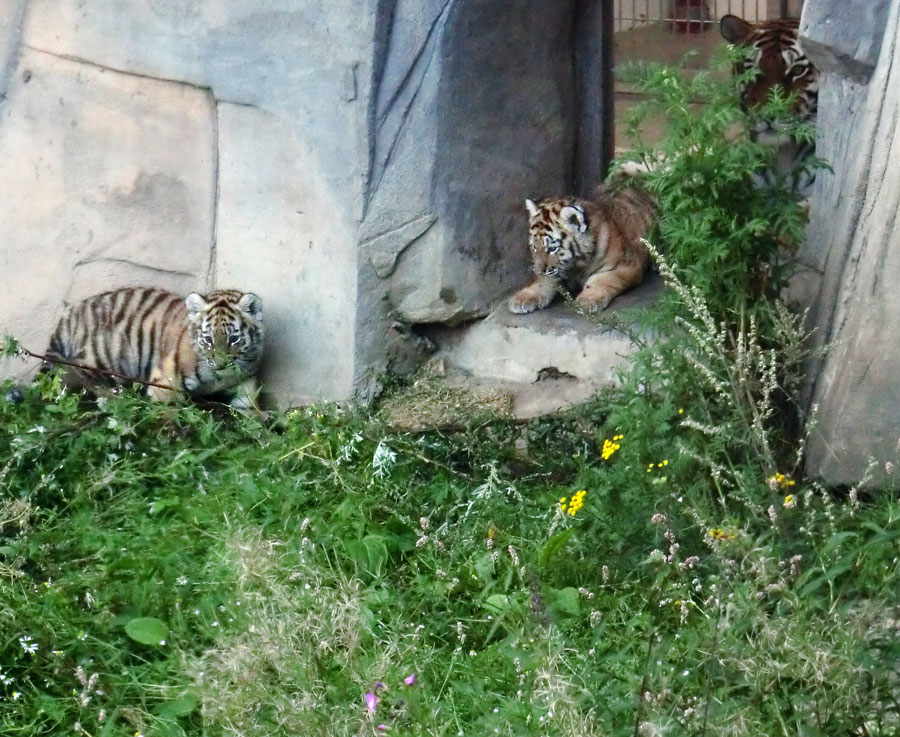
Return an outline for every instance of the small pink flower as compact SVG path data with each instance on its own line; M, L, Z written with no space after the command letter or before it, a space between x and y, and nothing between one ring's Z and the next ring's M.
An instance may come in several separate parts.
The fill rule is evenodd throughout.
M386 688L383 682L377 680L374 684L374 690L382 689Z
M384 724L381 724L377 725L376 729L380 731L384 731L388 730L388 726Z
M413 685L415 682L415 673L411 673L408 677L404 679L404 683L409 686Z
M374 713L376 709L378 703L378 699L373 692L365 693L365 702L368 713Z

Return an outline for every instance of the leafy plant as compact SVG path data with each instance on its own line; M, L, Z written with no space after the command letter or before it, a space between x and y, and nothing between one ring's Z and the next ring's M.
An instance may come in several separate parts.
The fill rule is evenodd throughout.
M623 161L640 161L646 166L645 187L656 196L660 207L658 238L682 279L700 293L714 318L732 324L753 314L770 299L779 297L794 270L793 254L802 239L807 215L792 184L808 177L824 163L814 157L803 158L787 171L778 165L778 147L754 140L749 133L761 119L772 121L784 138L806 143L815 142L815 128L792 115L792 100L775 90L767 103L748 112L739 106L739 89L755 74L754 70L731 76L728 72L741 52L722 47L713 69L690 73L662 65L644 64L621 72L647 99L629 110L626 125L629 137L636 142L636 149L623 155ZM661 140L650 145L642 140L642 124L651 115L662 116L665 124Z

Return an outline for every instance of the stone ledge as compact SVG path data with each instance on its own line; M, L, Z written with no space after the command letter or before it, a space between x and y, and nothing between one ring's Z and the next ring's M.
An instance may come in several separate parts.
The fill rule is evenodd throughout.
M602 388L617 385L617 371L625 366L635 347L631 339L623 333L598 323L562 302L527 316L509 313L504 300L486 319L458 328L431 328L428 335L438 346L438 358L443 359L452 372L462 372L477 384L492 384L513 396L513 415L524 418L559 410L587 400ZM617 298L603 315L612 317L623 310L653 304L665 287L657 274L650 274L643 285Z

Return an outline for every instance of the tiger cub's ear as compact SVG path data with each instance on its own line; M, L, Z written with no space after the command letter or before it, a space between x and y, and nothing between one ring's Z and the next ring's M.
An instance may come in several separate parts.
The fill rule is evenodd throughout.
M209 304L201 294L194 292L196 293L190 293L185 299L185 304L187 308L189 317L192 319L209 307Z
M525 204L530 216L535 217L539 210L538 206L536 205L534 201L530 199L526 199Z
M583 234L587 229L587 224L583 210L579 207L570 205L562 208L560 212L560 217L570 230Z
M258 320L262 318L262 299L253 293L244 293L238 302L238 308L251 317Z
M720 31L725 40L733 44L740 44L744 42L753 31L754 26L736 15L724 15L720 20Z

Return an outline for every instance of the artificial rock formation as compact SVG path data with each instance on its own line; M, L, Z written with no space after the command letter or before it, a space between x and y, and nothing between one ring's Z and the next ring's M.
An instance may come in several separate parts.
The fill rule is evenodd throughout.
M564 191L572 178L577 116L574 45L592 32L575 24L593 2L525 0L493 3L461 0L209 0L123 3L118 0L0 0L0 332L13 334L34 351L42 349L64 301L124 285L155 284L181 292L231 286L254 291L263 297L270 346L262 380L282 404L351 397L389 364L396 342L387 340L392 324L455 323L486 313L492 301L527 278L528 262L523 199ZM22 373L21 364L6 364L3 375Z
M900 339L896 328L900 320L900 217L900 125L900 3L880 0L858 6L838 0L808 0L800 26L804 48L820 70L818 154L829 161L835 172L820 171L817 178L807 242L800 259L809 268L805 289L815 346L828 348L824 358L811 362L808 391L815 414L808 448L807 472L834 484L860 482L872 458L875 462L869 470L869 483L879 485L900 451Z

